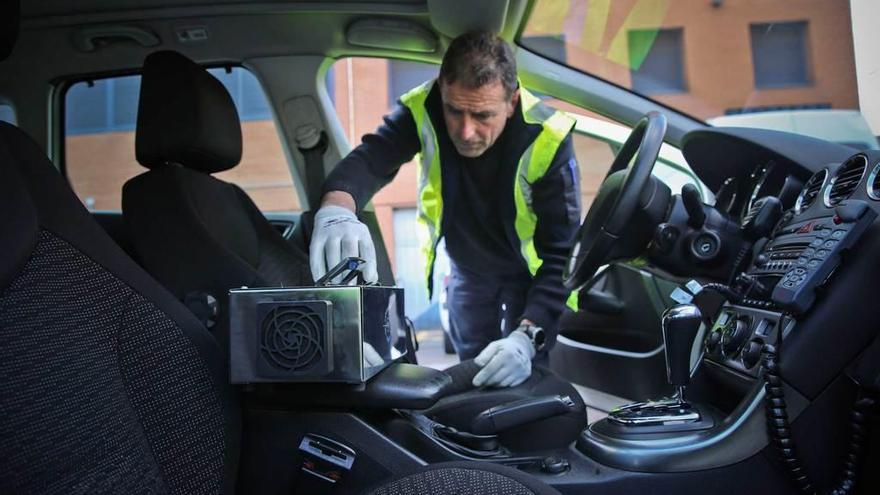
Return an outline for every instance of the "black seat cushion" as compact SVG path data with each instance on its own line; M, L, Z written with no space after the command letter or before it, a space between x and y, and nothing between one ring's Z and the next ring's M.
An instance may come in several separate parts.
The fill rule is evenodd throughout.
M420 495L425 494L442 495L559 495L558 491L527 474L509 467L483 462L451 462L427 466L368 492L372 495Z
M4 446L0 469L0 493L90 493L111 492L232 493L238 457L240 415L235 397L227 383L225 362L220 347L190 313L123 253L93 220L35 143L13 126L0 122L0 207L4 227L0 250L14 255L0 257L0 419L0 435Z
M423 413L439 422L467 432L471 422L480 412L498 405L528 398L552 395L568 395L577 405L571 412L537 421L500 433L499 438L504 445L515 451L524 451L563 447L574 441L587 424L586 405L574 387L547 368L534 364L531 377L517 387L503 388L474 388L471 383L474 376L480 369L472 360L467 360L445 370L454 380L449 394Z
M288 243L267 220L243 190L237 186L212 177L209 173L230 168L239 162L241 154L241 136L240 123L232 101L222 84L204 69L178 53L165 51L149 55L144 64L136 139L138 160L150 170L128 181L123 187L122 209L129 238L141 264L180 300L187 300L189 295L209 295L219 302L213 330L224 347L228 344L228 289L244 286L252 287L309 285L312 281L305 247ZM178 128L181 122L193 127L184 132Z

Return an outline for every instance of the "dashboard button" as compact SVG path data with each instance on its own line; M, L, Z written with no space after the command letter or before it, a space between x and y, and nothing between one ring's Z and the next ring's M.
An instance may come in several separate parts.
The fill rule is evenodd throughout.
M819 249L815 254L816 257L819 258L823 258L827 256L830 252L829 250L825 249Z
M827 229L820 230L814 229L814 234L819 237L822 238L829 237L827 236L831 235L831 231Z
M795 262L796 265L803 265L807 263L808 259L809 258L803 257L799 257Z
M821 260L817 259L811 259L813 260L809 260L806 266L809 268L814 268L820 265L821 264Z
M750 369L756 366L760 361L763 344L760 340L754 339L748 343L748 345L742 353L742 359L744 367Z
M813 248L807 248L802 252L802 256L809 257L810 257L814 254L816 250Z
M839 241L832 239L824 242L823 247L830 249L834 247L837 243Z
M793 288L797 285L794 282L789 280L783 283L783 287L788 288Z
M835 230L830 236L834 239L839 239L843 238L846 234L846 230Z
M821 246L822 246L824 241L821 239L815 239L810 243L810 247L817 248Z

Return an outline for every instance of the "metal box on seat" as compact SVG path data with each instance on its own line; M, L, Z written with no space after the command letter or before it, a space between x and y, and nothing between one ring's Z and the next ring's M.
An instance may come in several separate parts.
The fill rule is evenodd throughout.
M250 288L234 289L229 292L230 310L230 378L232 383L289 382L329 382L362 383L405 354L394 347L398 340L405 338L404 297L402 288L378 286L318 286L291 288Z

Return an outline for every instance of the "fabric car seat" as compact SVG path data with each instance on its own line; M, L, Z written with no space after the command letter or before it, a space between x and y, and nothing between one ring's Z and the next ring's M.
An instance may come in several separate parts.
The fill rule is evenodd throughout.
M8 123L0 122L0 248L5 253L0 262L0 398L0 493L164 493L209 494L234 492L241 431L238 404L227 381L223 353L214 339L186 309L130 259L93 220L34 142ZM431 465L371 491L378 495L405 495L429 488L431 493L514 494L558 494L555 490L514 469L475 462Z
M232 100L220 82L199 65L177 52L161 51L148 56L144 62L136 137L136 155L139 162L150 170L128 181L123 188L123 213L132 244L144 267L180 299L202 291L212 294L220 303L217 332L223 345L227 331L226 290L242 286L297 286L311 283L306 247L309 239L303 238L299 247L286 242L265 219L244 191L209 174L234 167L241 158L241 127ZM432 414L437 421L452 425L465 424L483 409L476 410L473 405L494 405L531 396L537 391L566 395L583 404L574 387L548 370L538 368L531 380L513 389L475 390L459 399L448 397ZM558 447L573 441L586 424L586 408L582 407L562 423L554 423L553 418L534 423L534 428L552 427L554 434L542 434L542 440ZM451 370L461 392L471 391L470 379L476 366L470 363Z
M141 493L234 494L241 432L238 402L226 379L227 371L220 347L203 326L177 300L128 257L94 221L34 141L12 125L0 121L0 275L0 454L0 493ZM473 463L429 465L370 492L379 495L408 495L426 487L438 495L464 493L487 495L499 493L559 495L556 491L532 477L510 468ZM0 2L0 63L11 51L18 31L19 3L14 0Z
M516 387L493 389L473 388L471 381L481 368L471 360L467 360L444 370L453 379L448 395L442 398L433 406L422 413L428 417L461 431L469 431L472 420L482 412L495 406L530 398L557 395L568 396L575 405L569 412L530 422L498 433L499 440L505 446L515 451L543 450L563 447L574 441L587 425L586 404L571 383L563 379L550 369L541 365L533 365L531 377Z
M207 294L218 302L219 311L212 319L217 325L212 329L224 346L228 335L227 292L230 288L291 285L307 285L312 282L306 253L284 239L262 214L245 192L236 185L215 178L210 174L230 169L240 162L242 151L242 135L238 114L229 94L219 81L198 65L176 52L163 51L150 54L144 63L136 132L136 158L148 171L129 180L123 187L122 204L124 221L132 244L142 265L180 300L186 300L205 323L209 322L202 303Z
M238 403L226 377L226 368L220 346L194 316L129 258L94 221L35 143L13 126L0 121L0 250L0 351L0 445L0 493L168 493L205 494L234 493L241 432ZM405 495L429 488L431 493L514 494L559 494L535 478L510 468L479 463L449 463L425 467L371 491L378 495Z

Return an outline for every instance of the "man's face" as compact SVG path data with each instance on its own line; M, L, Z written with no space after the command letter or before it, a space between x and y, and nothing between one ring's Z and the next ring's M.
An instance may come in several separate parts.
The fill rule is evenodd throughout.
M449 84L442 82L440 86L445 123L451 139L459 154L466 157L478 157L493 145L503 131L508 118L512 116L518 102L519 94L518 89L508 98L504 88L499 80L478 88L469 88L456 82Z

